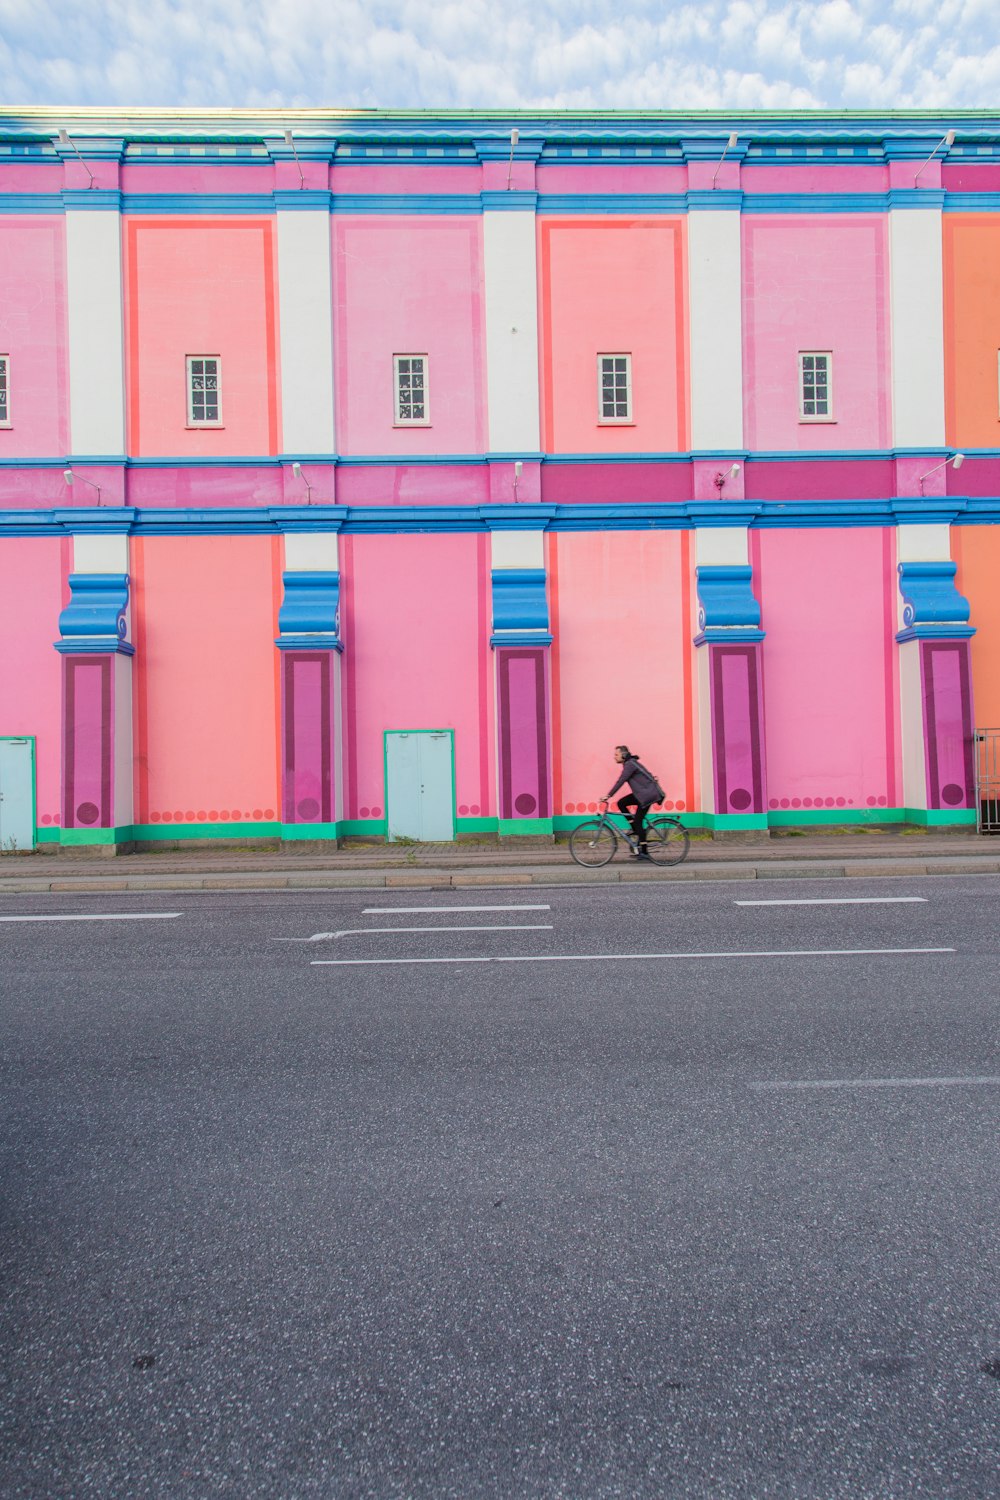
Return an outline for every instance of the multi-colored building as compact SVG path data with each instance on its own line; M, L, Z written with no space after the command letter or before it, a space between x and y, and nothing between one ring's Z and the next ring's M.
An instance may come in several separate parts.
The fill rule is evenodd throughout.
M973 729L1000 719L1000 116L985 114L400 114L364 111L117 112L0 111L0 844L66 845L216 837L540 835L570 827L611 785L616 742L638 749L690 825L734 830L844 822L974 823Z

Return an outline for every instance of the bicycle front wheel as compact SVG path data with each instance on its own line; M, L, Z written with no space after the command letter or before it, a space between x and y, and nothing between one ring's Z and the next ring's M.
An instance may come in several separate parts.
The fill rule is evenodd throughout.
M614 831L609 824L601 820L595 820L581 824L572 831L569 841L570 852L574 860L581 866L594 868L603 866L611 860L616 852L618 840Z
M648 823L645 831L646 849L651 860L660 865L677 865L685 859L689 851L689 834L678 821L668 818L660 818Z

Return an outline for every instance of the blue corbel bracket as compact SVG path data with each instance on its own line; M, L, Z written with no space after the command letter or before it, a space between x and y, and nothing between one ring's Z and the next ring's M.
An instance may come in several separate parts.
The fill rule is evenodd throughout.
M71 596L70 601L59 617L60 640L55 643L55 649L63 654L100 653L134 654L134 648L127 640L127 610L129 598L129 578L127 574L70 574L68 580Z
M551 640L546 592L546 574L544 569L496 569L491 572L493 630L490 645L503 644L525 645L529 643L548 644Z
M279 649L324 649L342 651L343 645L339 637L340 575L338 571L293 572L285 571L283 575L284 594L278 617L279 637L275 643Z
M955 581L958 566L952 560L900 563L897 568L900 592L904 601L903 616L903 630L896 635L897 642L918 639L969 639L976 631L969 624L971 608L968 600L958 592Z
M709 565L696 568L699 609L698 619L699 633L695 639L696 646L710 641L749 642L763 641L765 633L761 628L761 613L759 605L753 594L753 571L750 565Z

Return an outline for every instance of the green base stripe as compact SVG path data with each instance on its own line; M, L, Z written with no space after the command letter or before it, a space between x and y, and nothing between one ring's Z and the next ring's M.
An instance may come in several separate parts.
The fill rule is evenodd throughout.
M340 837L358 837L374 839L385 839L387 831L387 824L385 819L360 819L356 820L343 820L337 825Z
M497 831L501 837L552 835L554 819L550 818L533 818L507 819L499 818L497 822Z
M310 824L280 824L280 836L283 841L334 840L339 837L339 830L342 826L335 822L319 822Z
M497 818L481 817L456 817L457 832L461 834L496 834L498 830L498 822Z

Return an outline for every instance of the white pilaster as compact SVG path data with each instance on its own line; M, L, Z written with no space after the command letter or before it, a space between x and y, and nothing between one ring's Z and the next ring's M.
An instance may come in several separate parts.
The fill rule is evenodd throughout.
M283 452L291 454L333 454L335 450L331 261L331 233L329 212L310 210L277 212L278 276Z
M491 566L493 570L520 569L543 569L545 565L544 556L544 535L540 527L536 529L496 530L491 533Z
M740 212L693 210L688 214L688 252L691 394L691 449L737 451L743 449L742 293Z
M73 456L123 456L125 451L125 399L121 231L120 214L109 210L71 210L66 212L67 296L69 359L70 446Z
M323 532L285 532L284 537L284 567L287 572L339 572L339 540L337 531Z
M747 566L749 562L748 529L744 526L730 526L722 527L700 526L695 529L695 561L697 567L720 566Z
M486 210L483 215L486 342L489 450L494 453L522 454L538 453L540 442L537 334L536 218L533 212Z
M889 216L890 284L892 351L893 439L895 447L936 448L945 445L942 225L940 207L891 210Z

